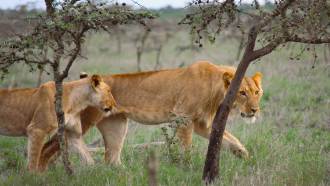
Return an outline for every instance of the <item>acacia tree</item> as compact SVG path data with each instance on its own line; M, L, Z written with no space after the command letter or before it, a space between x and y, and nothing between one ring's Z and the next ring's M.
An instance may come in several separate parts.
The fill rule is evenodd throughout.
M254 0L251 6L254 11L245 12L241 9L240 2L236 4L234 0L217 1L203 0L194 0L190 3L191 11L180 23L190 25L192 34L196 39L198 43L202 42L202 36L207 35L210 41L214 41L215 37L225 29L234 24L237 20L237 16L241 14L245 14L253 20L252 24L244 29L247 37L244 52L228 91L223 101L220 105L213 121L211 134L203 172L203 180L207 183L212 183L219 176L219 155L223 133L225 128L228 115L246 71L251 62L274 51L280 45L284 45L290 42L301 43L314 46L316 44L330 43L330 2L325 0L274 0L274 8L268 10L259 4L258 0Z
M145 47L147 39L149 36L151 30L148 28L146 28L142 33L138 33L135 37L134 41L136 49L137 63L137 71L140 72L141 72L142 69L141 64L141 59L142 55L145 51Z
M121 54L122 50L122 38L125 36L126 32L125 32L126 30L125 29L120 27L121 26L118 26L114 27L113 35L115 36L116 44L117 44L116 48L117 48L116 52L119 54Z
M127 8L121 8L127 4L108 6L106 3L92 3L91 1L67 0L60 2L52 0L45 0L46 8L46 14L41 14L33 20L35 25L34 29L31 33L24 35L19 35L4 42L0 46L0 71L3 78L9 72L10 67L16 64L21 63L27 64L32 72L38 69L45 69L46 65L52 69L53 78L56 90L55 97L55 109L59 128L57 133L61 149L62 159L66 170L69 174L73 173L68 157L67 149L65 144L64 133L64 113L62 109L62 103L63 81L68 75L70 69L81 53L81 49L88 31L98 31L102 30L107 31L112 28L112 25L122 24L137 23L145 25L145 20L154 17L148 12L140 12Z

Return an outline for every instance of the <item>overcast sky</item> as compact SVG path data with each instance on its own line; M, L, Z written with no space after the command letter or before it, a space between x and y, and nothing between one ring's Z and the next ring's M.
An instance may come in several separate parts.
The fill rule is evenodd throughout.
M188 2L191 2L188 0L135 0L136 2L148 8L159 8L164 7L168 5L170 5L175 8L182 7L186 6ZM44 0L1 0L0 7L1 8L3 9L14 8L20 5L24 4L29 3L32 5L34 4L36 8L43 8L45 7L44 2ZM113 2L125 2L128 4L133 4L133 2L134 0L118 0L118 1L113 0ZM242 0L245 2L250 2L253 0ZM112 0L108 0L110 1Z

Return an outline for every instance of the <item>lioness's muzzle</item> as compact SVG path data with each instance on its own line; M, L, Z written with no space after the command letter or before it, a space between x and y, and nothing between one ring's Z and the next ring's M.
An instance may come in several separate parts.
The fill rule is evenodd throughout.
M241 117L250 117L248 118L253 117L256 115L254 113L248 114L241 112Z
M111 110L111 108L109 107L107 107L103 109L105 113L106 112L110 112Z

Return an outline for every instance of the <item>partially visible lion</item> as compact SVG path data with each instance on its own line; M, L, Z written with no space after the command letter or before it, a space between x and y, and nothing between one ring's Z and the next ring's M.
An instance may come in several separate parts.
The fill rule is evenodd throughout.
M81 114L83 131L85 132L95 124L101 133L103 137L105 145L105 161L114 164L120 164L120 155L127 130L127 119L131 119L144 124L153 125L169 122L178 117L183 117L188 118L190 122L186 125L179 128L177 134L184 147L189 147L192 142L192 136L193 132L208 139L210 134L212 122L218 107L224 97L235 72L235 68L224 66L218 66L208 62L198 62L185 68L128 74L123 74L103 76L106 83L112 87L112 93L117 103L118 109L123 111L123 113L110 116L106 118L102 118L98 116L99 111L92 108L88 108ZM258 72L253 76L244 78L241 85L234 104L240 111L242 116L253 118L259 111L259 101L263 93L261 85L262 74ZM241 157L248 157L248 152L236 137L225 131L223 139L223 146L230 149L233 153ZM42 154L41 160L42 168L46 168L48 160L58 151L59 147L56 139L54 138L46 144Z
M28 136L28 169L31 171L39 171L39 162L41 151L47 136L54 134L58 127L54 104L55 86L53 81L42 85L38 88L16 89L11 90L5 89L0 89L0 135L13 136ZM98 75L94 75L90 78L66 83L63 86L63 109L65 116L65 127L66 137L70 148L80 153L82 159L87 163L91 164L93 161L82 139L82 132L80 120L80 112L87 107L95 108L102 115L109 115L111 111L116 104L111 94L110 88Z

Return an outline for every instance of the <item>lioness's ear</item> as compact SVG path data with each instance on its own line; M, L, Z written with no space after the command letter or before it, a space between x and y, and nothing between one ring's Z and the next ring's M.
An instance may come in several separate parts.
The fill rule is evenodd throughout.
M88 77L88 74L85 72L80 72L80 74L79 78L82 79Z
M256 72L254 76L252 78L255 82L259 89L260 87L261 89L261 84L262 78L263 76L261 72Z
M102 76L96 75L92 75L91 80L91 84L94 89L95 89L100 85L101 81L103 81L101 77Z
M233 79L234 74L229 72L225 72L223 75L224 84L225 88L228 88L232 79Z

